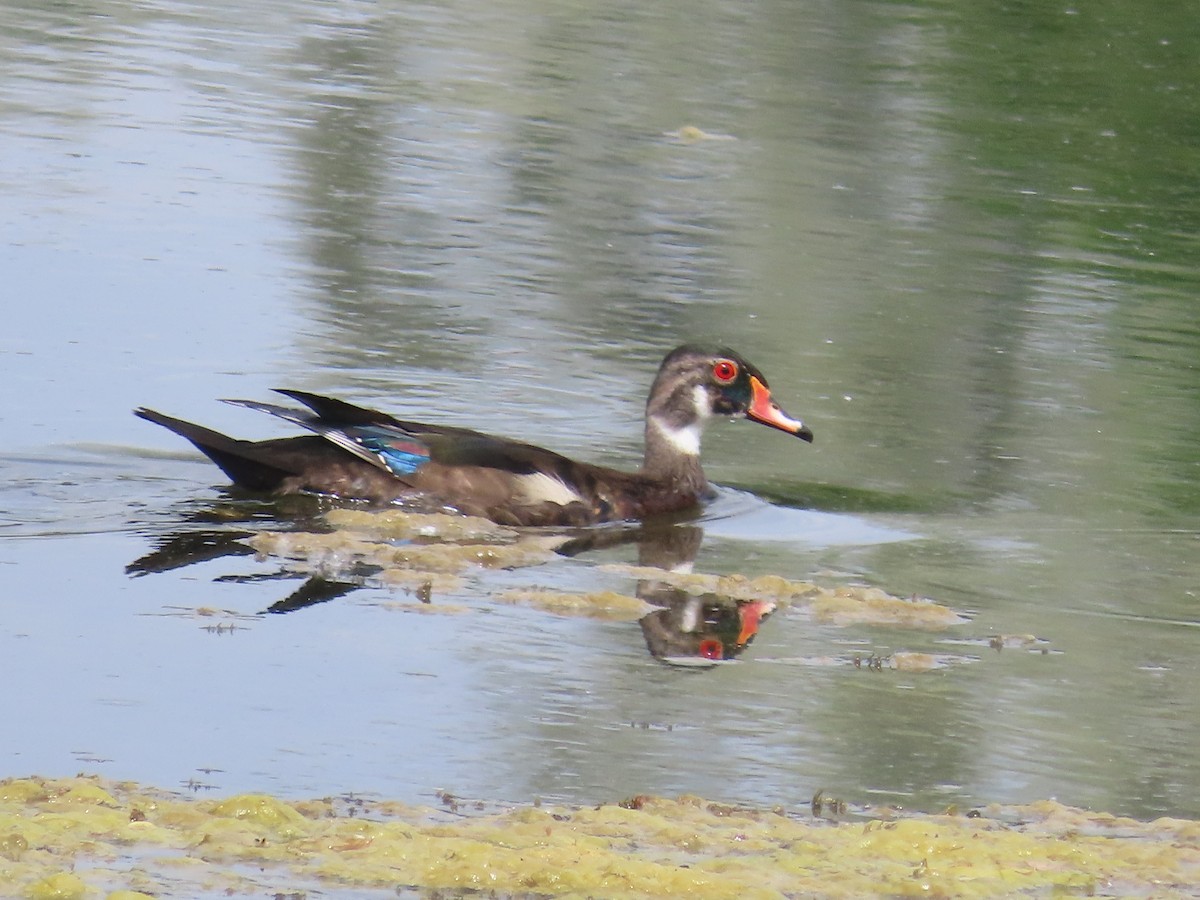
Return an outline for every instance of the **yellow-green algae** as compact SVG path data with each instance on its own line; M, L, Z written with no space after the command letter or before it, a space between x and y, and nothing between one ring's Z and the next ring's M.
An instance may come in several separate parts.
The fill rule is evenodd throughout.
M664 136L672 139L677 142L689 144L705 141L731 141L738 140L734 135L707 132L694 125L687 125L673 131L664 133Z
M536 588L522 588L505 591L493 597L500 602L526 604L552 613L622 621L639 619L656 608L639 598L611 591L601 591L581 593L572 593Z
M356 804L350 816L336 799L290 803L260 794L201 801L132 784L82 777L65 779L24 778L0 782L0 833L8 849L0 858L0 894L38 899L108 897L114 900L155 894L238 893L309 889L329 894L339 889L488 890L488 896L641 897L751 898L892 896L896 897L1129 896L1195 896L1200 874L1200 823L1172 818L1145 823L1073 809L1048 801L1020 808L986 808L981 816L943 815L830 822L803 815L720 805L689 796L671 800L646 796L593 808L523 807L478 817L452 818L446 812L389 802Z
M509 528L481 518L391 510L330 509L325 518L334 530L328 533L262 531L246 540L258 553L287 559L299 570L317 573L350 569L365 564L379 569L378 581L404 587L435 592L440 596L462 587L460 573L471 568L517 568L547 563L564 539L564 535ZM945 606L924 599L895 597L879 589L861 586L823 587L808 581L792 581L772 574L753 578L738 574L718 575L673 572L658 568L615 564L597 567L627 577L647 579L694 594L704 594L732 603L763 600L797 606L821 622L837 625L868 624L932 630L941 630L967 621L963 616ZM648 609L641 601L614 593L562 594L531 588L523 592L510 592L499 598L506 602L527 602L560 612L636 616Z
M602 569L640 578L656 580L693 594L710 594L733 601L768 600L806 610L818 621L836 625L867 624L938 630L965 623L967 619L950 608L923 598L900 598L876 588L848 585L829 588L805 581L793 581L773 574L752 578L739 574L722 575L671 572L651 567L611 564Z
M367 510L335 508L327 512L324 518L335 528L392 540L434 539L447 542L504 543L517 541L521 533L515 529L500 525L484 518L461 515L416 513L399 509Z
M473 566L489 568L512 568L542 564L553 557L553 545L562 541L535 535L509 542L493 541L460 543L453 540L390 544L380 532L362 536L348 529L340 529L330 533L262 531L247 538L247 543L261 554L280 557L301 563L313 570L348 569L354 565L364 563L384 569L417 569L430 573L453 574Z

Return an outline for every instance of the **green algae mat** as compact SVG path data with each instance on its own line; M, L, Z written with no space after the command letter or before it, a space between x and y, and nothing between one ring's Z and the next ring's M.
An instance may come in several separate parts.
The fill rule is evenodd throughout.
M826 821L811 811L731 807L693 797L670 799L644 796L588 808L528 806L478 814L346 797L288 803L263 794L201 800L147 787L83 776L64 779L23 778L0 781L0 895L41 900L132 900L139 897L417 897L724 898L865 897L1200 897L1200 823L1170 818L1144 823L1045 802L1021 807L990 807L961 814Z

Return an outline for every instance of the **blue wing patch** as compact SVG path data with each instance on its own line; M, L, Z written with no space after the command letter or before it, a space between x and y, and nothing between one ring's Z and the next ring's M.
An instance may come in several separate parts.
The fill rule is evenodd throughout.
M389 472L398 476L410 475L430 460L430 448L410 435L386 426L359 426L344 429L343 433L350 437L354 442L377 458Z

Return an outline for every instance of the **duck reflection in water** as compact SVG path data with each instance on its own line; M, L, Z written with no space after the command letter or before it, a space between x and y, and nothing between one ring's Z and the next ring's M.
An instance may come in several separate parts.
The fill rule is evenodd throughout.
M671 580L650 577L639 579L635 595L649 604L660 608L643 616L639 621L649 652L655 657L671 665L709 667L734 659L742 653L757 634L760 624L776 607L775 601L737 599L714 593L692 593ZM672 524L646 524L624 535L623 542L636 542L638 546L638 564L676 575L690 574L703 540L703 528L697 523L676 522ZM571 554L610 545L611 537L602 529L578 539L559 550Z
M637 580L636 597L657 608L638 619L648 651L655 657L670 665L711 667L737 658L755 637L761 623L776 607L770 600L740 600L712 593L694 594L678 586L669 576L689 573L703 541L703 528L695 522L667 522L579 529L555 535L538 528L530 531L531 538L544 541L550 536L555 554L571 557L636 543L639 566L663 570L663 578L642 577ZM136 577L224 559L256 555L256 551L247 542L256 532L235 526L264 518L264 510L239 508L244 501L191 513L193 527L163 536L154 550L126 566L127 573ZM382 568L365 562L348 561L342 568L315 576L283 566L267 573L219 575L213 580L224 583L252 583L305 579L300 586L262 612L270 614L292 613L375 585ZM305 532L317 527L317 520L300 512L300 498L290 498L289 505L297 531ZM437 603L431 582L415 589L419 603ZM203 527L205 523L226 523L224 528ZM278 524L280 514L269 517Z

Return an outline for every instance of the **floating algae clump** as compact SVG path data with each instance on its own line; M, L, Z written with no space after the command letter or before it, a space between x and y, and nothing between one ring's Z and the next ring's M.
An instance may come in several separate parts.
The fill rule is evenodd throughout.
M461 543L452 541L409 541L393 544L379 536L361 536L353 531L340 530L330 533L262 531L248 538L246 542L260 554L280 557L302 563L301 568L333 572L346 571L365 565L388 571L396 569L415 570L432 573L455 573L474 566L489 568L513 568L540 564L553 557L553 550L546 541L532 538L508 542Z
M30 900L83 900L87 893L87 885L82 879L72 873L63 872L51 875L38 881L29 888L27 896Z
M0 782L0 835L20 837L24 847L15 860L0 856L0 895L34 898L173 896L238 894L334 896L350 888L356 897L395 897L398 892L483 892L481 896L647 898L688 896L706 900L806 897L997 897L1110 894L1164 897L1193 895L1200 876L1200 823L1169 818L1147 823L1094 814L1047 802L1025 807L988 807L979 818L948 815L828 822L809 816L720 805L689 796L673 800L645 796L592 808L526 808L468 818L391 802L358 802L350 816L336 800L290 803L263 795L243 795L215 801L196 800L133 785L83 778ZM95 790L112 800L96 804L66 800Z
M386 583L405 585L430 581L446 586L446 577L471 568L510 569L541 564L554 557L554 550L563 537L519 531L496 524L486 519L456 515L419 513L396 509L377 511L331 509L325 517L333 532L299 532L261 531L245 540L259 554L291 560L300 571L331 573L352 572L363 567L378 570L377 578Z
M792 581L776 575L766 575L753 578L738 574L724 575L673 572L642 566L609 565L601 568L614 572L663 583L692 594L712 595L728 602L768 600L806 610L817 620L835 625L868 624L936 630L965 623L967 619L946 606L924 599L904 599L875 588L856 586L823 587L807 581Z
M653 567L610 564L598 567L602 570L664 584L694 595L714 595L732 602L740 601L769 600L787 603L807 597L822 590L812 583L792 581L773 575L750 578L742 574L721 575L672 571Z
M821 588L811 599L811 613L817 620L837 625L863 624L886 625L935 630L965 623L966 619L949 608L927 600L898 598L878 589L846 586L830 590Z
M378 510L332 509L324 517L333 527L394 540L403 539L430 538L448 542L512 542L520 534L514 529L499 525L487 519L462 515L415 513L397 509Z
M548 612L564 615L576 615L593 618L617 620L637 620L655 608L642 599L611 591L602 591L583 593L572 593L536 588L523 588L505 591L494 598L501 602L530 605Z
M251 794L235 796L219 802L209 808L209 813L215 817L224 817L249 823L266 829L282 837L289 837L302 832L307 820L292 807L276 799L266 795Z
M390 510L331 509L325 517L333 532L260 532L249 537L246 542L261 554L287 559L297 570L324 575L369 570L377 582L449 593L461 587L457 578L468 569L511 569L540 565L552 559L565 538L560 534L514 529L477 517ZM851 585L828 588L806 581L793 581L773 574L755 577L677 572L648 566L614 564L597 566L597 571L607 571L730 605L759 601L796 606L819 621L839 626L865 624L936 630L964 623L968 620L949 608L925 599L897 597L875 588ZM501 596L503 602L525 602L555 611L637 617L648 609L633 598L617 604L613 593L557 594L532 587L522 592L510 592Z

